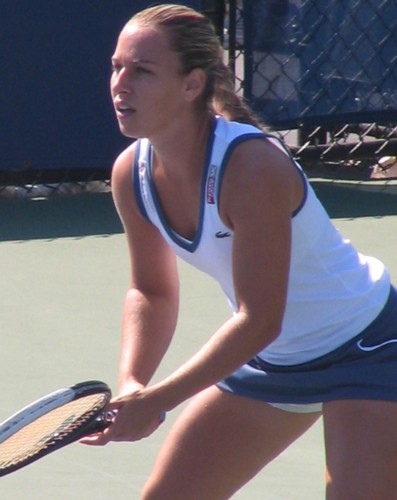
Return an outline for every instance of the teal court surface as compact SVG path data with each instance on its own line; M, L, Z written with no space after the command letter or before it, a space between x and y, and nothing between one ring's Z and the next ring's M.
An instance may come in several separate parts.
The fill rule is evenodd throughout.
M0 421L47 392L85 380L97 379L105 381L116 391L122 302L128 282L128 261L125 240L109 193L52 197L48 200L0 200L0 301L1 334L0 367L2 390ZM74 444L0 480L0 500L136 500L159 447L180 409L170 413L162 427L151 437L136 443L112 444L104 448L94 448ZM340 183L313 179L312 183L338 228L363 252L372 254L382 259L389 267L393 280L397 283L397 195L388 184ZM324 464L321 421L233 498L240 500L320 500L324 497ZM167 374L195 350L229 314L228 307L216 284L181 262L182 304L180 319L173 344L161 366L158 377Z

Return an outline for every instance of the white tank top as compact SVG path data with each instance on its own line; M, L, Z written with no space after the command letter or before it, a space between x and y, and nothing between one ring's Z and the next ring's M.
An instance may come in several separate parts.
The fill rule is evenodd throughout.
M292 240L290 272L286 307L280 336L258 354L261 358L270 363L284 365L296 364L308 361L331 351L358 334L375 319L387 300L390 289L390 278L383 264L376 259L359 254L348 240L344 240L332 223L298 165L297 166L305 182L305 197L301 206L292 216ZM237 144L253 137L271 141L288 154L276 138L272 138L253 126L227 121L223 118L217 117L208 143L206 161L202 183L199 226L194 241L187 240L176 233L168 226L156 194L151 174L152 147L147 139L138 140L133 173L134 187L141 213L156 226L170 246L179 257L208 274L218 281L228 299L232 309L237 310L232 278L232 259L233 231L224 225L219 217L218 202L222 178L230 156Z

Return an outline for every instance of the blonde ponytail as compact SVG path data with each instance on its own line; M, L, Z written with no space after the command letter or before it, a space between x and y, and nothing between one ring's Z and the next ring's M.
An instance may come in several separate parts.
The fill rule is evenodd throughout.
M215 113L223 116L227 119L233 121L250 124L260 128L264 127L256 117L249 107L235 92L234 84L231 72L224 62L221 59L215 72L214 87L212 97L212 108Z

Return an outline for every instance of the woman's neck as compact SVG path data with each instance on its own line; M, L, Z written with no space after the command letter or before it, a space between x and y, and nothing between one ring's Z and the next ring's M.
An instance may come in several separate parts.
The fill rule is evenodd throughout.
M153 167L161 171L166 175L178 178L194 175L192 176L201 175L207 150L207 145L214 117L211 113L207 112L190 120L186 123L182 123L177 127L171 131L173 136L156 141L151 141L153 146L154 155L153 162Z

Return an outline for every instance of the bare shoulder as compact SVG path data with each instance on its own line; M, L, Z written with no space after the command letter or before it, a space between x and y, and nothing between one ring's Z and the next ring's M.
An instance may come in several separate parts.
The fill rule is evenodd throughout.
M270 177L276 180L281 179L287 182L290 178L293 182L295 178L296 167L289 156L272 142L267 139L255 138L241 142L234 150L229 161L228 171L234 176L248 179L252 176L259 176Z
M135 154L135 144L133 144L128 147L118 156L113 165L111 182L112 186L112 192L115 205L121 216L128 210L128 211L135 206L135 197L133 191L133 187L132 172Z
M116 159L113 166L112 171L112 185L119 189L119 183L125 180L127 176L132 177L132 169L134 161L135 153L135 143L133 143L120 153Z
M304 195L304 188L302 177L292 159L282 150L269 140L254 138L238 144L230 157L223 180L221 195L221 208L227 212L232 208L242 206L245 200L251 204L256 204L258 208L262 205L266 209L282 204L286 210L292 213L300 204Z

